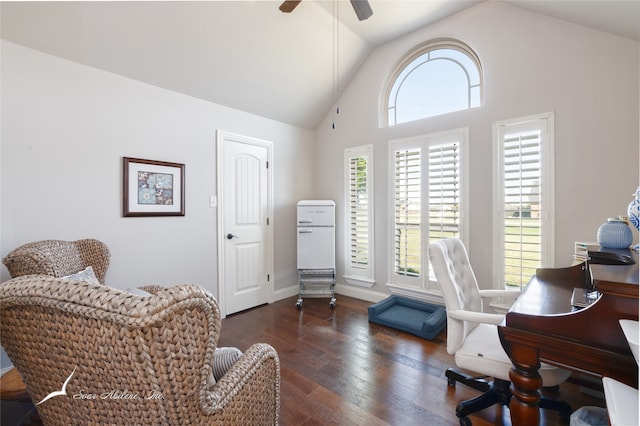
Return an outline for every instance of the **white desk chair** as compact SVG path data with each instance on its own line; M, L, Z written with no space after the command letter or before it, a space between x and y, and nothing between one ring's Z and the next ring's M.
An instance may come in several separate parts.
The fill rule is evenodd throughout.
M621 426L636 425L640 424L639 419L639 390L608 377L602 378L606 403L611 426ZM637 363L639 359L639 325L638 321L628 320L621 320L619 321Z
M480 290L469 261L466 249L461 240L453 237L431 243L428 248L429 257L436 278L441 288L447 311L447 350L449 354L455 354L455 362L458 367L478 374L468 374L450 367L446 372L449 386L454 386L458 382L484 393L473 399L460 402L456 408L456 414L460 421L460 426L471 426L471 421L467 416L496 404L509 405L511 396L509 372L512 368L512 362L500 343L497 327L504 319L504 315L485 313L483 309L483 298L513 296L515 292L504 290ZM545 387L559 386L569 376L571 372L543 363L539 371ZM539 407L558 410L562 417L570 418L571 409L569 405L561 401L542 398Z

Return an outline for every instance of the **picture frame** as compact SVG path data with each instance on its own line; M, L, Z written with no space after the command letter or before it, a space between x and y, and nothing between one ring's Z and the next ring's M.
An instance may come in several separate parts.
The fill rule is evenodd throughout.
M185 199L184 195L185 183L185 164L135 158L123 157L123 217L179 216L185 216Z

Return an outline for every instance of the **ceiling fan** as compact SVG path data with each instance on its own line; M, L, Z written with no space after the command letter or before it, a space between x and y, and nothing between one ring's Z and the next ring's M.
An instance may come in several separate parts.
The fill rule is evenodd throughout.
M350 1L359 20L362 21L367 19L372 16L373 12L370 5L368 0L350 0ZM289 0L282 3L279 8L282 12L289 13L293 11L300 2L302 0Z

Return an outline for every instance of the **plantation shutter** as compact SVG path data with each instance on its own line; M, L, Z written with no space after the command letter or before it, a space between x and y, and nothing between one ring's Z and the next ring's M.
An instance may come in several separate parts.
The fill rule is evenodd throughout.
M350 241L349 245L350 249L349 258L350 266L355 269L364 269L368 268L369 262L369 205L368 182L368 161L367 156L358 156L349 158L349 197L349 223L350 231L349 235Z
M431 298L440 293L440 287L432 273L427 253L428 245L437 240L454 237L466 240L463 211L465 205L466 187L464 162L468 138L468 129L463 128L392 141L389 153L391 180L389 209L394 208L388 214L394 220L388 238L393 242L388 249L391 274L390 286L399 291Z
M503 150L503 195L502 212L504 235L504 254L503 277L505 285L521 287L527 284L530 278L541 265L542 255L542 216L541 212L542 196L541 176L542 172L541 137L541 130L534 130L508 134L504 135L502 142Z
M429 147L429 232L429 242L451 237L459 236L460 178L460 157L459 152L460 146L458 142Z
M420 277L421 262L421 148L415 148L395 151L394 168L394 273L406 277Z

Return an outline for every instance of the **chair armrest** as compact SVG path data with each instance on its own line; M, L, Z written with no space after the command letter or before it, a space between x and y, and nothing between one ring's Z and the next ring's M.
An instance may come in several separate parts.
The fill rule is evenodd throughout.
M638 424L638 408L639 394L637 389L607 377L603 377L602 380L604 390L606 405L608 412L611 425L631 425Z
M214 384L210 391L204 391L205 401L203 409L206 415L220 416L226 420L236 424L278 424L280 403L280 362L276 350L267 343L257 343L248 348L241 358L229 368L223 377ZM234 414L243 418L231 418Z
M459 310L454 310L450 311L447 311L448 316L454 319L471 322L497 325L501 323L504 319L504 315Z
M512 299L516 299L520 294L520 290L495 290L479 290L481 298L491 298L504 297Z

